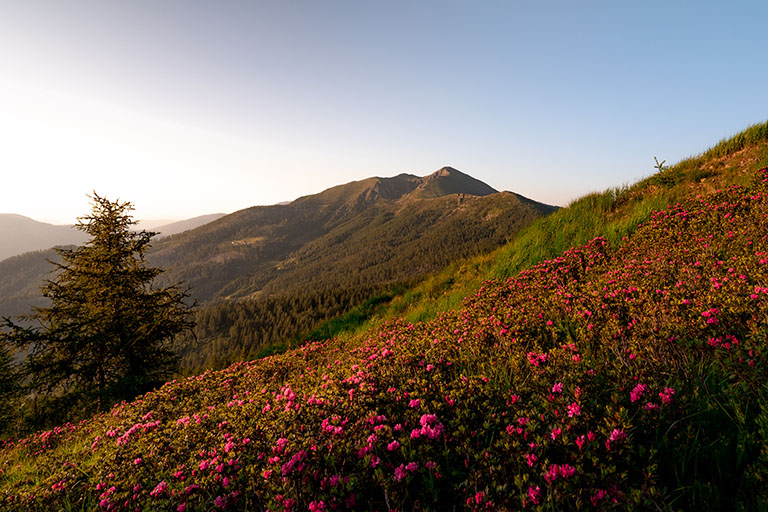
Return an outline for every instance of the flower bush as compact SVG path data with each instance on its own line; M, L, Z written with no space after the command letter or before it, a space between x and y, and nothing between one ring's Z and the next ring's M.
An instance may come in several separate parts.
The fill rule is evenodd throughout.
M616 248L599 238L506 280L486 282L456 311L422 324L393 321L360 337L311 343L290 352L169 383L131 403L120 403L110 413L3 444L0 448L0 502L5 509L32 510L72 509L201 511L206 510L447 510L459 506L469 510L764 508L768 475L766 340L768 328L768 170L762 170L750 187L733 187L665 208Z

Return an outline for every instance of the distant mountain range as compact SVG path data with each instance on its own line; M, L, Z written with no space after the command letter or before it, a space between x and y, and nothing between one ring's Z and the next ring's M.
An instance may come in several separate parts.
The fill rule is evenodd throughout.
M317 194L301 197L287 204L252 207L229 214L201 217L155 229L168 234L189 227L194 228L156 239L148 254L149 263L165 268L160 284L184 282L198 301L205 303L262 296L295 295L321 289L374 285L406 281L434 271L459 258L490 250L504 243L524 226L557 209L511 192L499 192L488 185L451 167L445 167L425 177L403 174L389 178L374 177L337 186ZM22 255L0 262L0 314L17 314L22 304L34 303L39 287L52 267L44 261L56 255L49 251Z
M87 235L69 225L55 225L37 221L25 216L14 214L0 214L0 239L2 243L0 247L0 261L10 257L28 252L48 249L55 246L78 245L87 241ZM167 221L139 221L139 228L158 232L162 236L168 236L189 230L222 217L223 213L200 216L190 219L175 222Z
M15 214L0 214L0 239L2 243L0 247L0 260L26 252L44 249L59 245L81 244L87 240L87 235L75 229L71 226L50 224L36 221L30 218Z

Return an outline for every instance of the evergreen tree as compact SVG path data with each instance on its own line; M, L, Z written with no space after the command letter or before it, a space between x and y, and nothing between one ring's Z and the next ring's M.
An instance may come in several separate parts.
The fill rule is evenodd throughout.
M14 399L18 397L19 386L17 373L12 361L10 349L0 339L0 435L8 434L11 430L15 408Z
M91 236L90 240L81 247L57 249L62 261L55 264L59 273L42 288L42 294L50 300L50 306L38 308L25 319L37 326L28 329L6 319L6 325L10 330L5 337L28 352L25 367L32 393L51 397L70 408L77 407L81 414L95 409L103 410L116 401L132 398L166 381L175 371L177 358L169 348L171 340L179 333L192 327L189 315L188 294L177 286L155 289L151 283L163 270L147 266L145 254L155 233L133 230L136 223L128 213L134 209L130 202L113 202L94 193L92 214L78 219L76 227Z

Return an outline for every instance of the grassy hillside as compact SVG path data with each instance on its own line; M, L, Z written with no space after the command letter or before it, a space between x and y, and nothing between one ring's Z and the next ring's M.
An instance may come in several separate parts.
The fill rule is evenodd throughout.
M746 150L743 162L729 167L738 153L728 153L711 176L690 180L690 171L669 170L619 194L607 204L635 205L612 218L606 211L607 238L593 238L513 276L482 282L459 307L423 322L391 321L361 335L308 344L300 349L170 383L132 403L119 404L110 413L4 444L0 452L0 496L5 507L26 510L389 510L520 510L602 509L679 510L764 509L768 504L768 360L768 169L749 171L766 153L761 143ZM644 194L651 198L695 184L712 190L665 205L636 227L631 212L642 212ZM507 274L525 259L503 259L503 252L477 266Z
M333 331L335 335L352 332L362 332L389 318L402 317L412 321L434 318L436 314L454 309L486 279L509 277L546 259L553 258L572 246L581 245L598 236L602 236L612 243L618 243L650 218L653 212L698 194L705 194L729 185L748 183L753 172L768 165L768 122L754 125L739 133L723 140L700 155L686 159L633 185L609 189L580 198L553 214L540 219L523 229L507 244L494 251L474 258L457 261L373 311L363 321L358 317L353 321L334 320L337 326L344 326Z

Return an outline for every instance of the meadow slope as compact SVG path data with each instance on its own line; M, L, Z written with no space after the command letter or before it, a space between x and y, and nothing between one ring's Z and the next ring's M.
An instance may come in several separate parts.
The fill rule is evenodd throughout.
M768 333L768 169L763 169L745 186L732 186L665 207L617 245L599 237L507 279L486 281L457 309L425 322L390 321L364 335L308 344L296 350L174 382L90 420L5 443L0 450L0 504L8 510L423 510L682 509L755 509L767 506L768 422L765 346Z

